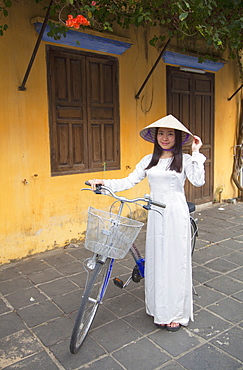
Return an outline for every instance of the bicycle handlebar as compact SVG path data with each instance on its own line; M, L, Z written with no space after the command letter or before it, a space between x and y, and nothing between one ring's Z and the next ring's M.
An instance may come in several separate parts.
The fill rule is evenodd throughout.
M167 207L166 206L165 204L155 201L153 201L150 195L146 194L145 194L143 198L141 197L137 198L129 199L123 196L119 196L114 193L109 187L102 185L98 185L97 184L96 189L94 192L97 194L102 194L101 190L103 190L108 191L111 196L116 199L124 203L133 203L141 201L148 203L142 207L148 210L151 209L151 205L154 205L163 208ZM92 191L91 189L87 188L82 188L81 191L84 190L88 190ZM89 182L87 181L84 183L89 186L91 186Z

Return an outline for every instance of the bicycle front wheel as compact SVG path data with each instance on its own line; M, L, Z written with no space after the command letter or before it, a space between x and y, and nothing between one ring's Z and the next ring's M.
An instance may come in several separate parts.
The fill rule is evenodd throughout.
M198 235L198 230L197 225L194 219L191 216L190 220L191 226L191 255L193 254L195 247L196 242L196 238Z
M98 261L97 262L93 271L93 273L86 287L76 319L73 330L70 343L70 349L71 353L75 354L80 348L83 342L86 337L94 319L109 282L109 270L111 259L108 258L105 263Z

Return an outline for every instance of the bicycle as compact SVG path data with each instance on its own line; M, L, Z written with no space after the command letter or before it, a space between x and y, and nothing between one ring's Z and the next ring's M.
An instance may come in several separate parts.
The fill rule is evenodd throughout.
M160 213L158 209L151 208L154 206L163 208L167 205L152 200L148 194L142 197L131 199L116 195L111 189L105 186L98 185L94 192L100 195L104 191L117 200L111 205L110 212L108 212L89 207L88 214L88 218L85 242L85 248L93 252L93 256L84 261L87 273L92 272L91 278L87 280L81 302L71 336L70 347L71 353L75 354L80 348L86 337L93 322L98 309L104 297L111 275L115 259L121 259L125 257L129 250L134 258L135 264L131 275L125 283L120 279L115 277L113 280L114 284L120 288L125 288L132 280L137 283L144 278L144 272L145 260L141 255L134 242L144 224L134 219L121 216L124 205L128 203L133 203L142 207L148 211L153 210ZM192 237L191 243L193 252L198 231L196 221L192 215L195 210L195 205L192 203L188 203L191 221ZM111 212L113 206L118 200L120 203L117 214ZM80 190L88 190L93 191L89 188L84 188ZM91 185L87 181L85 185Z

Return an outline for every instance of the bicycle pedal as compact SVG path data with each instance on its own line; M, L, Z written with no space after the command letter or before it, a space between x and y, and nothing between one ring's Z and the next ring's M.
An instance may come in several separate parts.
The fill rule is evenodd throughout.
M121 289L124 287L124 284L122 280L118 278L114 278L113 281L115 285Z

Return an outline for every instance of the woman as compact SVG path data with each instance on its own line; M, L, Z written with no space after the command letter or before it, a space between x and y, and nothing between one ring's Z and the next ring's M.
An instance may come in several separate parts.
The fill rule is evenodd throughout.
M161 328L165 328L169 331L178 331L182 325L187 326L190 319L193 320L192 280L191 257L191 234L189 213L184 192L184 185L186 178L195 186L202 186L204 182L204 168L205 156L199 152L202 143L200 138L192 135L190 131L179 121L170 114L144 128L140 133L141 137L150 142L154 142L154 154L147 155L138 163L135 169L127 178L114 180L90 180L91 185L94 190L97 184L102 184L108 186L115 192L129 189L148 176L152 199L167 204L162 216L156 212L149 212L147 225L146 248L145 286L145 295L146 313L154 317L154 323ZM192 143L192 156L188 154L182 154L182 147Z

